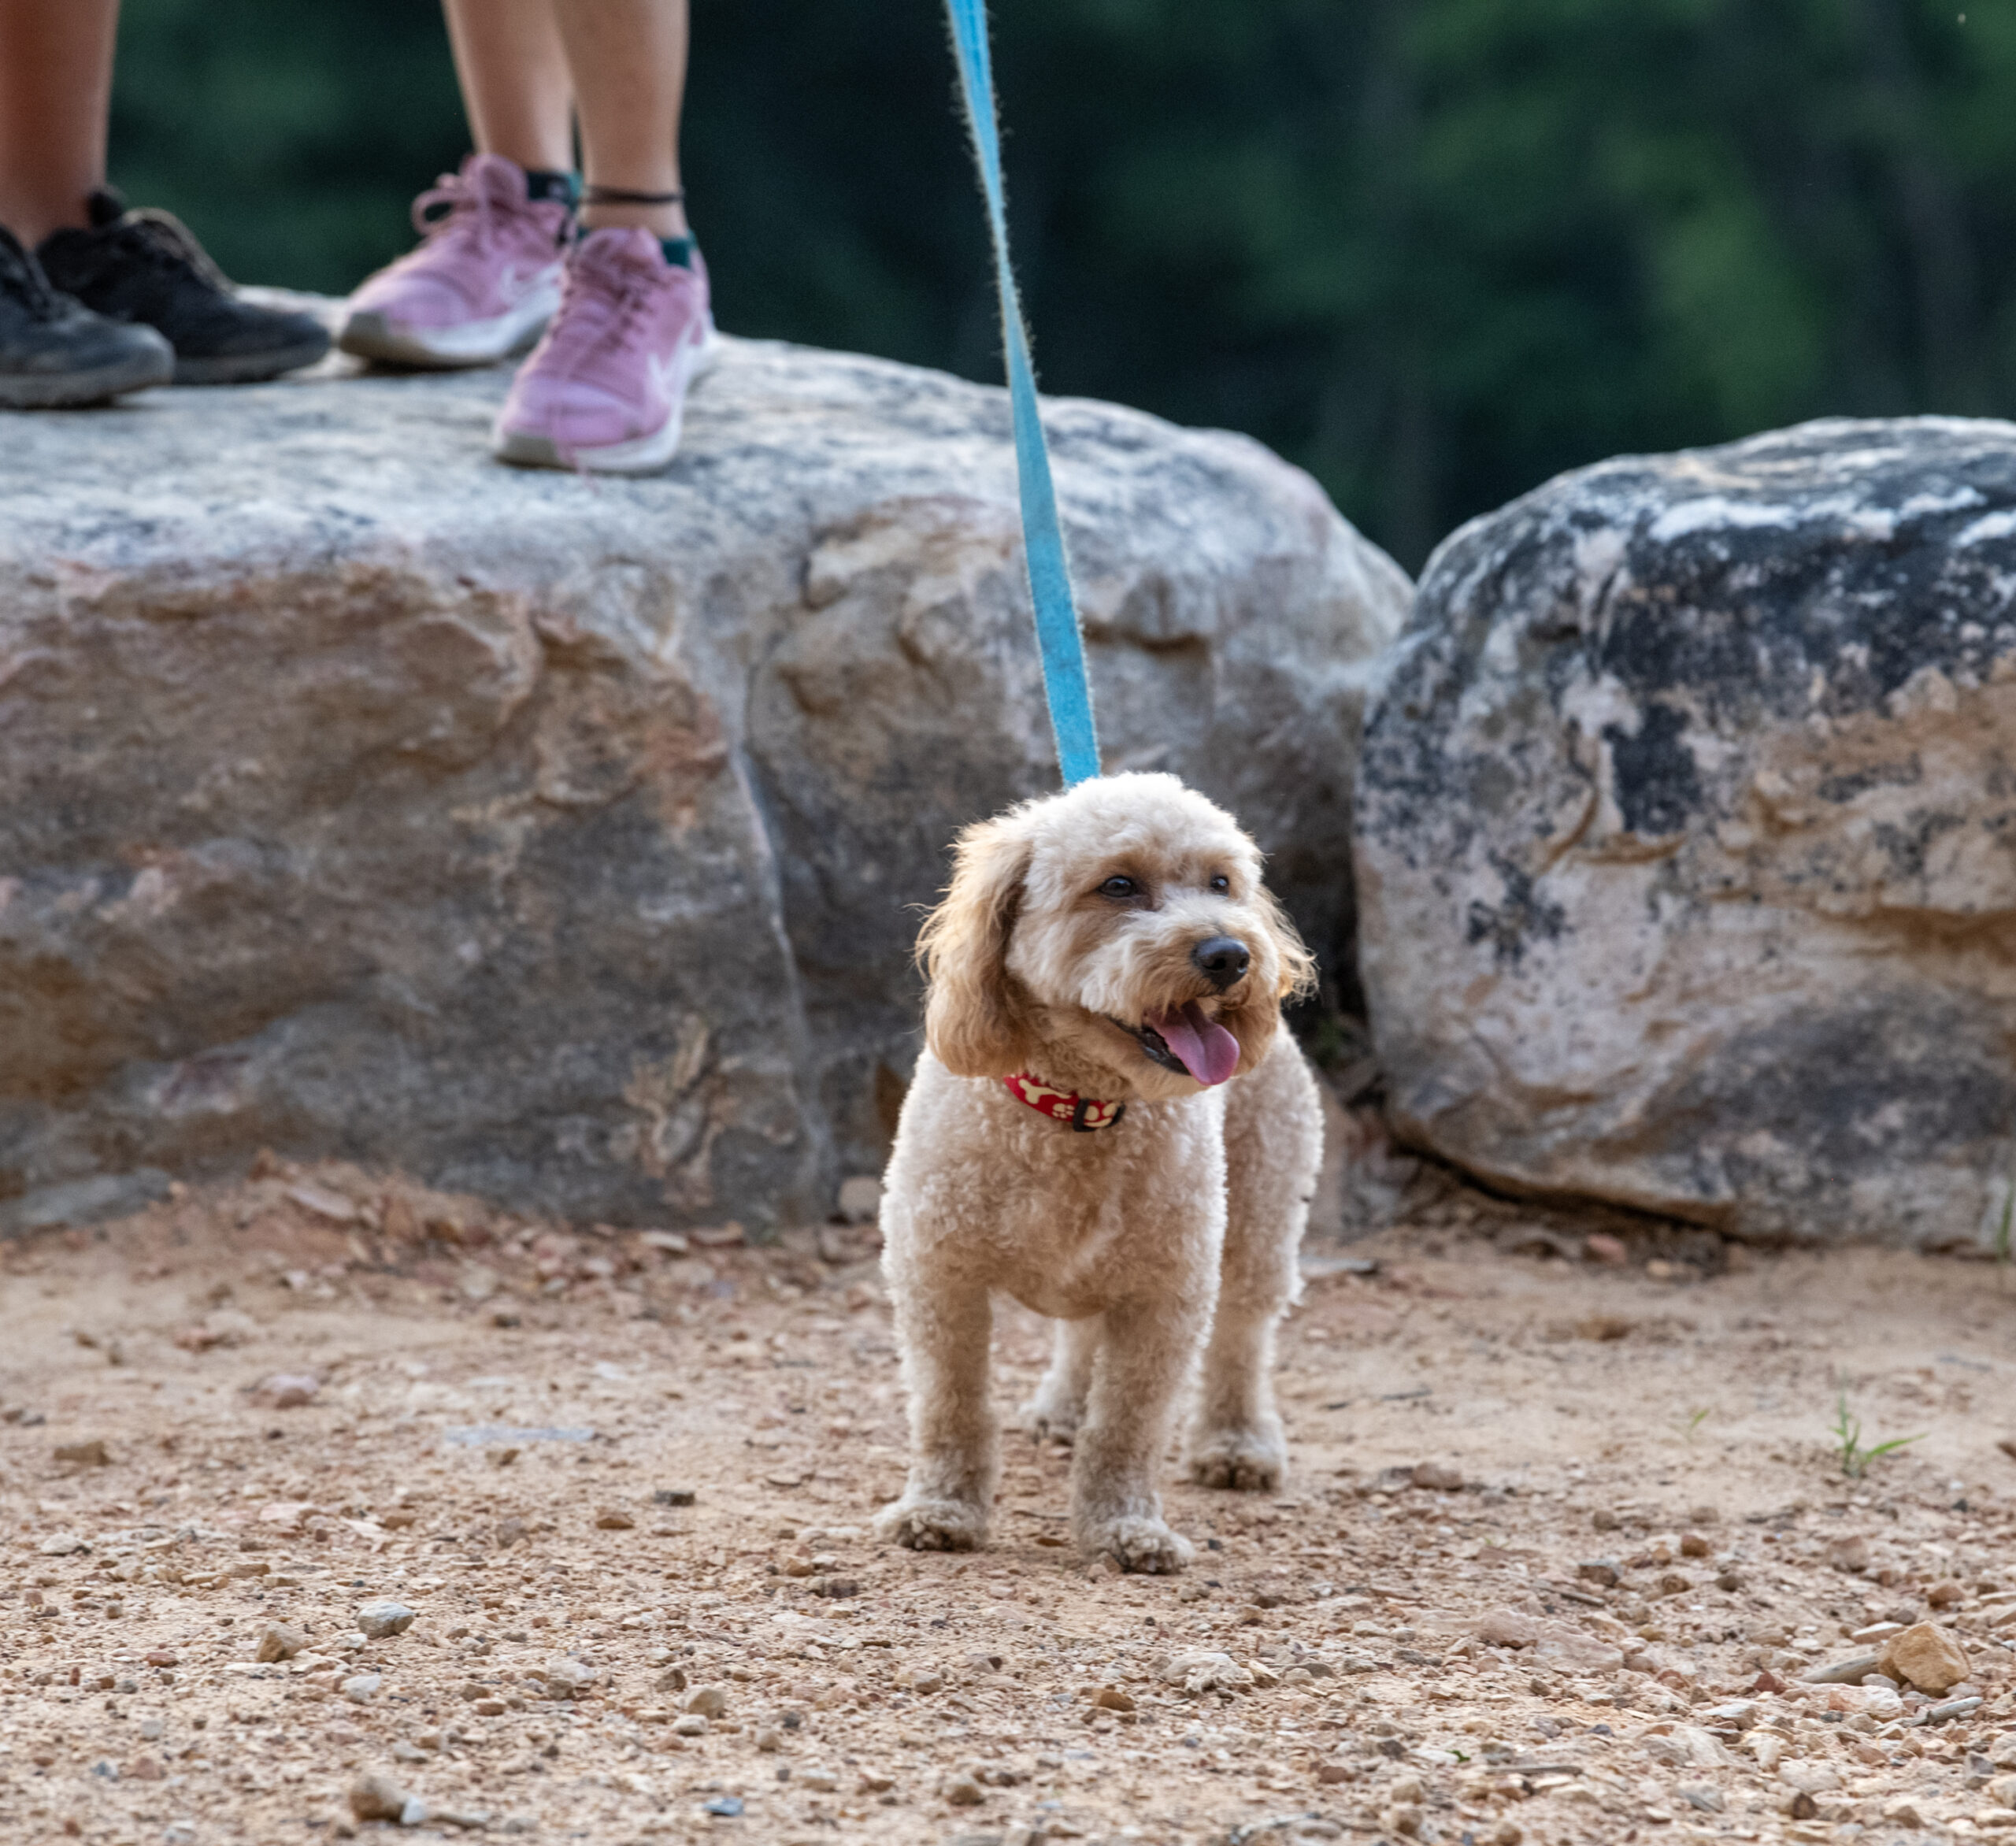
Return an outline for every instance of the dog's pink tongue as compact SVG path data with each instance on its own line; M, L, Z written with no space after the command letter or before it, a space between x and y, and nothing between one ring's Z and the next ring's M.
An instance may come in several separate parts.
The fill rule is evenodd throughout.
M1228 1030L1205 1016L1196 1003L1190 1002L1179 1010L1172 1010L1150 1017L1145 1022L1160 1036L1195 1080L1208 1088L1225 1082L1234 1073L1241 1051L1238 1041Z

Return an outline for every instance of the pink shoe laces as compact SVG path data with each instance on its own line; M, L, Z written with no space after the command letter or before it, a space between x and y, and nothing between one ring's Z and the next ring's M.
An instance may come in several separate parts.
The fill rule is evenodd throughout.
M569 376L575 373L604 347L620 347L627 339L650 302L658 273L647 259L632 253L624 241L591 237L576 246L563 272L561 302L550 324L539 362Z
M400 260L399 267L423 256L431 258L453 242L467 242L473 253L486 252L498 237L506 222L519 215L508 196L500 197L495 188L458 172L439 175L435 187L421 193L413 203L410 215L414 228L425 239L421 247Z

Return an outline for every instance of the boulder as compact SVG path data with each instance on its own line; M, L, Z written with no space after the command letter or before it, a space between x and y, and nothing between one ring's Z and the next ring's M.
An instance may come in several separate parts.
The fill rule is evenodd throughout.
M1869 1240L1929 1247L1992 1240L2007 1196L2016 1125L2016 425L1930 418L1816 423L1710 450L1614 460L1565 476L1455 533L1432 557L1375 706L1360 770L1356 847L1363 981L1401 1135L1510 1191L1599 1197L1759 1239Z
M622 1223L773 1222L827 1213L841 1177L877 1170L915 1047L910 941L958 825L1056 782L1021 561L1006 399L999 391L875 360L734 340L693 402L684 453L663 477L631 482L499 467L485 443L506 376L320 376L262 387L154 392L99 414L10 418L0 464L0 1231L106 1214L254 1154L342 1155L532 1210ZM1406 580L1340 518L1312 482L1251 442L1090 402L1049 407L1110 766L1170 768L1238 812L1268 848L1292 910L1332 964L1348 957L1350 780L1369 669L1403 616Z

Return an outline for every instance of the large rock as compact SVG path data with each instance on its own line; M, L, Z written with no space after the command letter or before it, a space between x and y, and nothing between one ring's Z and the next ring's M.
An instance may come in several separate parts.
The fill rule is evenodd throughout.
M915 998L907 949L958 825L1055 781L1023 584L1004 398L944 376L864 359L738 342L695 400L683 457L664 478L631 484L499 468L484 447L504 376L318 380L258 389L160 393L102 414L8 417L0 474L0 1229L99 1214L265 1146L405 1166L439 1184L586 1218L770 1221L825 1208L843 1173L876 1168L911 1056ZM1348 945L1349 777L1369 665L1399 627L1406 584L1303 476L1250 442L1093 403L1057 403L1051 412L1111 766L1168 766L1238 810L1269 848L1295 914L1333 959Z
M1711 450L1616 460L1565 476L1454 535L1432 559L1369 725L1362 768L1357 851L1364 979L1395 1118L1403 1135L1507 1188L1598 1196L1763 1238L1865 1238L1934 1245L1992 1239L2008 1189L2016 1102L2016 425L1925 419L1814 424Z

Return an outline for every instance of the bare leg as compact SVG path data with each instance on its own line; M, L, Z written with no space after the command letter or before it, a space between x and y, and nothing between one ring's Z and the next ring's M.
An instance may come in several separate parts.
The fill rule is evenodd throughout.
M555 9L556 0L444 0L444 7L465 109L478 150L502 156L525 169L565 172L573 169L572 90Z
M1021 1408L1024 1425L1034 1440L1070 1440L1083 1418L1102 1332L1101 1318L1094 1317L1078 1321L1059 1321L1055 1324L1052 1362L1032 1399Z
M579 112L587 183L649 193L671 192L680 187L678 137L685 79L688 39L687 0L554 0ZM683 235L687 228L683 206L591 205L584 211L583 221L589 228L640 225L662 237Z
M87 194L104 183L107 127L118 0L0 0L0 221L32 248L56 228L86 225Z
M1180 1570L1191 1559L1191 1548L1165 1523L1156 1481L1175 1420L1177 1402L1192 1362L1202 1319L1171 1303L1112 1308L1106 1310L1085 1418L1076 1440L1073 1477L1072 1525L1080 1550L1088 1554L1110 1553L1126 1570L1164 1574Z
M1298 1050L1284 1032L1259 1067L1234 1087L1228 1102L1226 1136L1228 1219L1217 1308L1203 1362L1199 1398L1190 1443L1190 1472L1203 1485L1253 1490L1278 1487L1285 1470L1286 1445L1271 1383L1275 1327L1299 1292L1298 1254L1321 1154L1321 1114L1314 1080Z
M909 1396L911 1459L905 1492L877 1517L881 1536L917 1550L968 1550L983 1544L999 1477L999 1439L989 1395L991 1310L986 1291L911 1276L895 1290L898 1336Z

